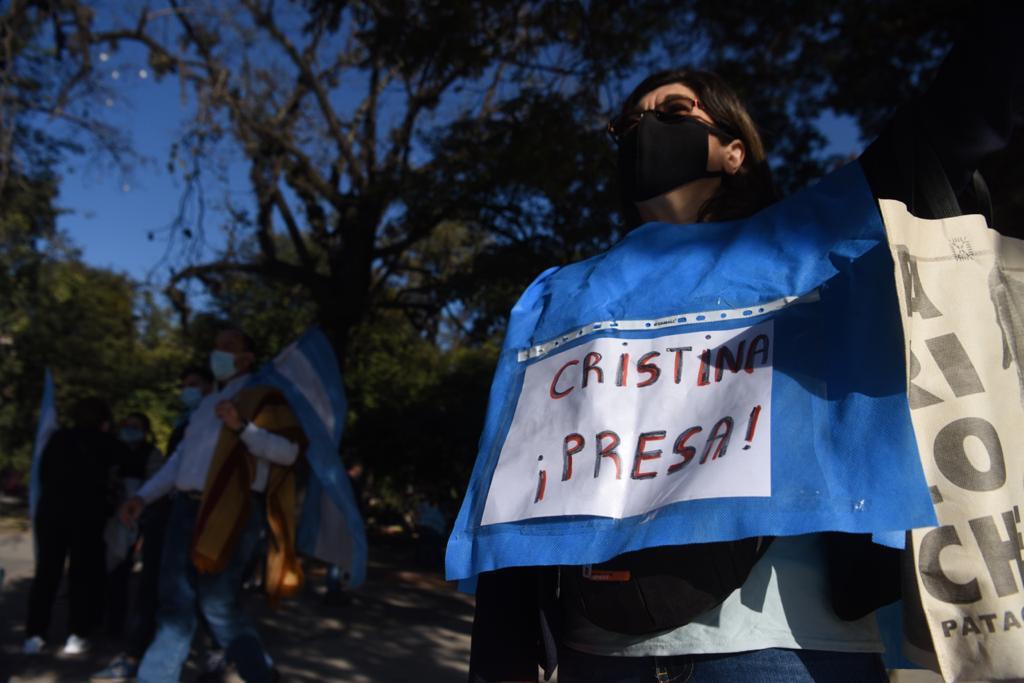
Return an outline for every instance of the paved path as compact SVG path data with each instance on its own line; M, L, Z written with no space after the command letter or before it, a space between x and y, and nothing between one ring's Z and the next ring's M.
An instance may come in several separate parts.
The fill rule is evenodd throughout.
M350 605L332 608L321 603L322 570L311 578L303 595L272 612L260 595L246 595L246 607L259 618L261 633L282 674L283 681L302 683L338 683L461 682L466 681L472 613L472 597L457 593L437 572L412 570L413 548L407 540L382 539L371 540L368 581L355 595ZM29 658L20 654L28 590L32 572L31 536L24 526L9 518L0 525L0 564L8 574L0 593L0 683L79 683L87 680L89 674L103 667L117 648L117 643L101 642L90 656L62 657L50 648L42 655ZM66 596L61 596L55 609L52 635L55 642L65 637ZM195 681L193 661L182 680Z

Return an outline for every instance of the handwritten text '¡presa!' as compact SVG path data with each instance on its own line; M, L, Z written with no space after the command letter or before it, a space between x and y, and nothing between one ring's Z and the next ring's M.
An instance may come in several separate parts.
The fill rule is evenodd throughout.
M632 362L629 352L619 354L617 361L607 362L599 352L591 351L579 358L568 360L553 374L549 387L549 397L554 400L565 398L577 389L585 389L591 384L605 384L606 370L614 371L614 386L642 388L651 386L661 380L663 366L672 366L672 381L676 384L683 383L688 368L696 368L692 380L696 386L705 386L722 381L726 370L735 374L742 371L752 375L757 367L768 366L770 341L767 335L762 334L752 338L748 347L746 338L733 345L727 344L702 350L697 355L697 362L693 362L692 346L667 347L664 354L659 351L649 351Z
M643 469L644 463L661 459L663 452L662 448L650 448L654 444L664 441L668 434L665 429L641 433L638 438L630 472L630 479L635 480L653 479L659 475L657 471ZM593 479L600 477L603 459L610 459L615 468L615 480L622 480L622 460L618 450L621 443L619 435L614 430L605 430L595 434L595 462L593 472ZM701 465L724 456L729 446L735 422L734 418L727 415L716 421L707 436L701 458L697 462ZM667 467L664 473L667 477L681 470L693 460L698 449L687 442L705 430L701 425L695 425L682 431L674 441L672 452L679 459ZM574 457L581 453L586 445L586 439L581 433L572 433L565 436L562 449L562 482L569 481L573 476ZM751 410L747 421L745 442L753 441L762 405L756 405ZM547 483L547 472L542 468L538 474L534 505L544 500Z

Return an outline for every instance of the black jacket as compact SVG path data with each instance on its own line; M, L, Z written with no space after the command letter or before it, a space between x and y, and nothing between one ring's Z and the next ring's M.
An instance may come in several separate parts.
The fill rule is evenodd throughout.
M68 524L101 524L115 509L119 494L115 485L116 470L127 465L131 458L127 447L119 440L106 432L79 428L65 428L57 431L50 437L41 455L39 474L40 478L40 497L37 515L66 520Z

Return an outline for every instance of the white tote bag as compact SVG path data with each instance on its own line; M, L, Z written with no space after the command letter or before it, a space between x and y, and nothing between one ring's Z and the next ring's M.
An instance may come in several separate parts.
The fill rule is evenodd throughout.
M908 398L921 458L940 526L911 531L914 577L935 654L932 662L918 650L920 663L937 667L947 681L1024 680L1024 542L1020 508L1024 507L1024 325L1024 241L1000 236L977 214L930 221L914 217L901 202L883 199L880 203L893 257L907 352Z

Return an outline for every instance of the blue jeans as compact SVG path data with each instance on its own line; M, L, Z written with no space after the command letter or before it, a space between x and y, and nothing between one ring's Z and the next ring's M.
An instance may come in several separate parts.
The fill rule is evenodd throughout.
M558 679L560 683L707 683L715 682L768 683L844 683L887 682L888 678L880 656L873 653L853 653L782 649L778 648L726 654L669 656L665 657L618 657L590 655L562 647L558 654Z
M179 494L174 501L166 529L159 580L159 603L156 634L141 662L137 678L138 683L177 683L189 652L198 617L197 610L201 610L217 642L226 648L227 657L236 664L239 675L249 683L262 683L272 680L269 665L253 623L241 609L239 597L245 567L257 544L263 518L263 506L257 499L253 499L248 520L239 537L234 553L223 571L215 574L199 574L191 561L190 550L199 504L197 500Z

